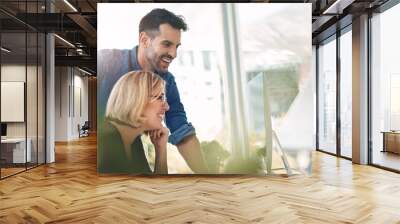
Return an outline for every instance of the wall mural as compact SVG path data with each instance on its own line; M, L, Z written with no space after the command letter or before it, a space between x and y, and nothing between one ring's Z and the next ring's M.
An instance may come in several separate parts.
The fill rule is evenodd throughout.
M308 173L311 166L311 152L315 147L314 80L311 74L311 4L277 4L259 3L237 4L214 3L206 4L191 4L129 3L123 4L101 3L98 7L98 102L97 106L98 144L98 173L145 174L250 174L255 175Z

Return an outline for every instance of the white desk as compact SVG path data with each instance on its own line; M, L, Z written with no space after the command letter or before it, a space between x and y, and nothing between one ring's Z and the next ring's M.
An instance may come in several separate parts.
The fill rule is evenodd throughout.
M8 138L4 139L1 139L2 148L2 152L9 149L7 148L9 147L13 147L12 150L12 163L20 163L31 162L31 145L32 143L30 138L27 138L27 149L25 152L25 138ZM7 147L5 150L3 150L3 147ZM27 161L24 160L27 158Z

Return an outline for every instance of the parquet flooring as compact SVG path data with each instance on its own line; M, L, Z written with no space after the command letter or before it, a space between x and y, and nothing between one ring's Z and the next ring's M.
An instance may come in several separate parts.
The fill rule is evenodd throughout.
M259 177L245 176L160 176L156 177L134 176L99 176L96 171L96 138L91 137L66 144L56 144L56 163L42 166L18 175L0 181L0 223L373 223L400 223L400 175L368 166L353 165L350 161L336 158L316 151L313 155L313 173L309 176L295 176L287 178L278 176Z
M9 167L5 168L3 168L5 167L1 168L1 173L2 177L6 177L14 174L25 170L25 167L21 168L23 167L19 168L21 167L15 168L7 168Z

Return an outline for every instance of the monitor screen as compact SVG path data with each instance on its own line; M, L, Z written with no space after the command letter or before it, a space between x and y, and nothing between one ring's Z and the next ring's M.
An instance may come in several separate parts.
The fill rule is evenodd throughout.
M7 136L7 124L5 123L1 123L1 136Z

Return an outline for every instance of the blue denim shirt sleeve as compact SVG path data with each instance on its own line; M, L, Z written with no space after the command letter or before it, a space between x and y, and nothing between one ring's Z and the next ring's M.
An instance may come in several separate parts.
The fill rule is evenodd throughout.
M185 137L195 134L195 130L191 123L186 123L188 124L185 124L173 132L171 132L171 133L168 140L171 144L176 145L182 141Z
M169 129L171 133L168 140L171 144L176 145L180 143L185 137L195 134L195 129L192 124L187 121L187 119L183 104L181 102L179 92L174 78L172 74L168 73L166 79L166 92L167 100L170 109L166 112L165 116L166 124Z

